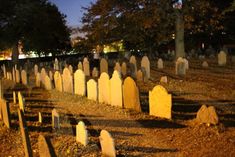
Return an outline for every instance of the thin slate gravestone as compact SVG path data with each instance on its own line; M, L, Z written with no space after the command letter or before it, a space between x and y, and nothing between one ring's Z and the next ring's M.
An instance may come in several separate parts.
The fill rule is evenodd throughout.
M135 78L137 73L137 65L135 56L131 56L129 62L130 62L131 72L131 76Z
M27 74L25 70L22 70L21 72L22 84L27 85L28 80L27 79Z
M145 79L143 79L143 74L141 70L138 70L137 75L137 81L141 82Z
M149 60L147 56L144 56L141 61L141 68L145 68L143 69L145 70L147 79L151 78L150 77L150 64Z
M102 58L100 62L100 73L101 73L105 72L108 73L108 63L106 59Z
M82 70L78 69L80 70L76 70L76 72L74 74L74 84L75 94L83 96L85 96L86 90L85 78L85 74Z
M46 70L44 69L46 68L42 68L41 71L40 75L41 77L41 81L43 88L45 85L45 78L47 74Z
M97 67L94 67L92 71L92 77L96 78L97 76L98 78L99 73L97 69Z
M97 101L97 97L98 93L97 95L98 92L97 83L94 79L90 79L87 83L87 98L91 100Z
M52 85L50 77L47 75L45 77L45 89L48 90L52 90Z
M15 69L16 79L16 83L20 83L20 75L19 70Z
M53 109L52 112L52 128L55 129L60 129L60 125L59 116L58 111L57 113L56 109Z
M39 135L38 139L38 143L39 155L41 157L52 157L52 155L51 155L49 147L47 142L44 136L43 135Z
M100 142L101 146L102 152L103 155L109 157L116 157L116 154L114 141L112 137L108 131L104 130L102 130L99 137Z
M138 112L141 112L141 109L139 97L139 91L134 80L130 77L128 77L124 80L123 89L123 94L124 104L124 108L130 109L134 110Z
M83 121L80 121L76 126L76 141L80 143L84 146L86 146L88 143L88 136L86 127Z
M100 78L98 80L98 92L99 102L102 103L110 104L110 83L109 76L106 72L102 72L104 73L101 73Z
M123 62L121 66L121 71L123 76L126 76L127 72L127 67L125 62Z
M123 106L122 97L122 80L120 75L118 71L115 70L113 73L112 78L110 80L110 89L111 97L110 95L111 105L114 106L123 107L122 104Z
M79 61L78 65L78 69L83 70L83 66L81 61Z
M38 65L36 63L34 66L34 75L36 76L38 72Z
M69 69L68 68L64 68L63 73L63 77L62 75L63 81L63 91L69 93L73 93L73 78L71 74Z
M57 71L54 73L54 81L55 87L57 91L63 92L63 87L61 74Z
M119 62L116 62L115 65L114 70L119 71L117 72L121 73L121 67Z
M196 120L200 123L205 123L209 125L211 124L215 125L219 123L219 119L217 114L215 108L212 106L207 107L206 105L202 105L202 106L197 113Z
M88 59L85 57L83 61L83 68L85 75L86 76L90 76L90 65Z
M158 85L154 87L152 91L149 91L149 107L150 115L151 115L163 118L171 119L171 113L172 103L172 99L171 94L168 94L167 90L162 86L160 85Z
M42 123L43 119L42 118L42 113L40 112L39 111L38 116L39 120L38 118L39 123Z
M41 83L41 74L38 72L36 75L36 80L35 85L36 87L40 87Z
M16 77L15 68L13 67L12 69L13 81L16 82Z
M17 103L17 99L16 101L17 97L16 99L16 93L17 92L13 91L13 103L16 104Z
M21 93L22 92L18 92L18 97L19 107L24 113L25 111L25 100Z
M219 66L223 66L226 65L227 59L227 55L224 51L220 51L218 55L218 64Z
M7 127L8 128L12 127L11 126L10 112L9 105L7 101L3 99L0 99L0 104L1 108L0 106L2 114L2 118L4 123Z
M163 64L163 60L160 58L159 57L157 64L158 69L163 69L164 65Z
M186 75L186 67L185 60L181 57L179 57L176 62L175 71L176 69L176 75L178 75L182 76Z
M31 145L30 141L29 136L28 130L26 122L23 111L20 109L18 109L18 113L20 128L22 136L23 143L24 147L25 155L27 157L33 157Z

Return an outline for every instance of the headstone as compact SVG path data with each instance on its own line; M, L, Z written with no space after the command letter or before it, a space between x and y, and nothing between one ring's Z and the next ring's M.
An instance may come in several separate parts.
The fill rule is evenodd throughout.
M18 111L19 123L22 136L23 143L24 147L25 156L28 157L33 157L33 155L30 141L29 136L28 130L26 122L23 111L20 109L18 109Z
M163 69L164 65L163 64L163 60L160 58L159 57L157 64L158 69Z
M147 79L151 78L150 77L150 64L149 60L147 56L144 56L141 61L141 68L144 68L145 70Z
M101 146L102 152L103 155L109 157L116 157L116 154L114 141L112 137L108 131L104 130L102 130L100 134L100 137L99 138Z
M2 118L4 123L7 127L8 128L12 127L11 126L10 112L9 105L9 104L6 100L2 99L0 99L0 106L1 110L0 111L2 115Z
M131 56L129 61L131 70L131 76L134 78L136 78L137 70L137 65L135 56Z
M219 123L219 119L215 109L213 106L207 107L206 105L202 105L202 106L197 113L197 115L196 120L200 123L205 123L209 125L211 124L215 125Z
M138 70L137 75L137 81L142 82L143 80L143 74L141 70Z
M52 112L52 128L55 129L60 129L60 124L59 115L57 111L55 110L57 109L53 109Z
M134 110L138 112L141 112L141 109L139 95L139 91L134 80L130 77L128 77L124 80L123 89L123 94L124 104L124 108L130 109Z
M34 66L34 75L36 76L39 71L38 70L38 65L36 63Z
M76 141L80 143L84 146L86 146L88 143L88 136L86 127L83 121L80 121L76 126Z
M16 77L15 68L13 66L12 71L13 81L16 82Z
M95 77L93 78L98 77L99 73L97 69L97 67L94 67L92 71L92 77Z
M38 137L38 142L39 156L42 157L52 157L52 155L51 155L49 147L47 142L44 136L40 134Z
M78 69L83 70L83 66L81 61L79 61L78 65Z
M54 70L59 71L59 62L57 58L55 58L54 66Z
M102 58L100 62L100 73L106 72L107 74L108 72L108 63L106 59L104 58Z
M117 72L121 73L121 67L119 62L116 62L115 65L114 70L119 71Z
M52 85L50 77L47 75L45 77L45 89L48 90L52 90Z
M45 78L47 75L47 73L44 67L43 69L42 67L40 75L41 77L41 84L44 88L45 84Z
M218 64L219 66L223 66L226 65L227 59L227 55L224 51L220 51L218 55Z
M2 79L0 77L0 99L3 99L4 92L3 88Z
M91 100L97 101L97 91L98 93L97 83L94 79L90 79L87 83L87 98Z
M62 75L63 81L63 91L69 93L73 93L73 79L71 74L68 68L64 68L63 73L63 77Z
M36 76L36 80L35 85L36 87L40 87L41 83L41 76L39 72L38 72Z
M205 61L203 61L202 66L202 67L207 68L209 67L208 63Z
M163 83L167 83L167 76L163 76L160 78L160 82Z
M25 70L22 70L21 72L22 84L27 85L28 80L27 79L27 74Z
M176 70L175 68L176 72L176 75L182 76L186 75L186 67L185 60L183 58L179 57L176 62L176 68L175 66Z
M83 61L83 68L85 75L86 76L90 76L90 65L88 59L85 57Z
M110 95L111 93L110 98L111 102L110 102L112 106L115 106L122 107L122 80L118 71L115 70L113 73L112 78L110 80Z
M7 76L5 64L3 64L2 69L3 69L4 77L5 78L7 78Z
M54 79L55 89L58 91L63 92L63 89L62 78L59 72L60 71L56 71L54 74Z
M149 91L149 107L150 115L151 115L163 118L170 119L171 119L171 113L172 103L172 99L171 94L168 94L167 90L162 86L160 85L158 85L154 87L152 91Z
M83 71L79 69L80 70L76 70L76 72L74 74L74 84L75 94L83 96L85 96L86 92L86 88L85 75Z
M17 97L16 99L16 93L17 92L13 91L13 103L16 104L17 103L17 99L16 101Z
M18 92L18 99L19 107L24 113L25 111L25 99L21 93L22 92Z
M53 72L51 71L49 71L49 77L52 82L53 80Z
M69 65L69 70L71 74L72 76L73 74L73 69L72 65Z
M127 67L125 62L123 62L121 67L121 71L123 76L126 76L127 72Z
M187 59L185 58L183 59L185 64L185 69L188 70L189 68L189 63Z
M99 93L98 91L99 95L98 93L99 98L99 102L102 103L110 104L110 84L109 75L107 73L103 72L102 74L101 72L100 78L98 80L98 89Z
M42 118L42 113L40 111L38 114L38 119L39 117L38 122L41 123L42 123L43 119Z
M16 83L20 83L20 75L19 70L15 69L16 79Z

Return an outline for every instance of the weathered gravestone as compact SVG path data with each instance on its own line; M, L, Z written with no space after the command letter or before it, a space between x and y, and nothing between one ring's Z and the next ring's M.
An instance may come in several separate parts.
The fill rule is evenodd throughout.
M59 72L60 71L56 71L54 74L54 81L55 87L57 91L63 92L63 89L62 78Z
M137 75L137 81L141 82L145 79L143 79L143 74L141 70L138 70Z
M38 65L36 63L34 66L34 75L36 76L39 71L38 70Z
M17 102L16 92L14 90L13 92L13 103L16 104Z
M16 79L16 83L20 83L20 74L19 70L15 69Z
M93 78L98 77L99 73L97 69L97 67L94 67L92 71L92 77L95 77Z
M160 57L157 62L157 65L158 69L163 69L164 65L163 66L163 61Z
M2 118L4 123L7 127L8 128L12 127L11 126L10 112L9 105L9 104L6 100L2 99L0 99L0 106L1 110L0 110Z
M171 94L168 94L167 90L162 86L160 85L158 85L154 87L152 91L149 91L149 107L150 115L151 115L163 118L171 119L172 100Z
M24 147L25 156L28 157L33 157L33 155L30 141L29 136L28 130L26 122L23 111L20 109L18 109L18 111L19 123L22 136L23 143Z
M110 91L111 95L110 98L111 102L110 102L112 106L115 106L122 107L122 80L120 75L118 71L115 70L113 73L112 78L110 80Z
M108 63L106 59L104 58L102 58L100 62L100 73L106 72L107 74L108 72Z
M71 74L72 76L73 74L73 69L72 65L68 65L70 66L68 67Z
M135 56L131 56L129 61L130 65L131 75L133 78L136 78L137 70L137 65Z
M150 64L149 60L147 56L144 56L141 61L141 68L145 68L143 69L145 70L147 79L151 78L150 77Z
M2 69L4 74L4 78L7 78L7 76L5 64L3 64Z
M38 143L39 155L41 157L52 157L52 155L49 148L48 144L44 136L43 135L39 135L38 139Z
M167 83L167 76L163 76L160 78L160 82L163 83Z
M115 65L114 70L118 71L121 75L121 67L119 62L116 62Z
M58 71L59 69L59 62L57 58L55 58L54 66L54 70Z
M207 68L209 67L208 63L205 61L203 61L202 66L202 67Z
M63 77L62 75L63 81L63 91L69 93L73 93L73 79L71 74L68 68L64 68L63 73Z
M19 107L24 113L25 111L25 99L21 93L22 92L18 92L18 99Z
M186 67L185 60L183 58L179 57L176 62L176 68L175 66L176 74L177 75L182 76L186 75Z
M104 130L102 130L100 134L100 137L99 138L101 146L102 152L103 155L109 157L116 157L116 154L114 141L112 137L108 131Z
M52 82L53 80L53 72L51 71L49 71L49 77Z
M57 113L56 109L53 109L52 112L52 128L55 129L60 129L60 121L59 118L60 120L59 116L58 111Z
M83 66L81 61L79 61L78 65L78 69L83 70Z
M85 57L83 61L83 68L85 75L86 76L90 76L90 65L88 59Z
M141 109L139 97L139 91L134 80L130 77L128 77L124 80L123 89L123 94L124 104L124 108L130 109L134 110L138 112L141 112Z
M83 96L85 96L86 92L86 87L85 78L85 74L82 70L78 69L80 70L76 70L76 72L74 74L74 82L75 94Z
M16 77L15 68L13 66L12 71L13 81L16 82Z
M219 66L223 66L226 65L227 59L227 55L224 51L220 51L218 55L218 64Z
M52 90L52 85L51 80L47 74L45 77L45 89L48 90Z
M88 144L88 135L86 127L83 121L80 121L76 126L76 141L80 143L85 146Z
M28 79L27 78L27 74L25 70L22 70L21 73L22 84L27 85Z
M91 100L97 101L97 96L98 98L97 94L98 96L97 91L98 93L97 83L94 79L90 79L87 83L87 98Z
M42 118L42 113L40 111L38 114L38 122L41 123L42 123L43 119Z
M215 108L212 106L207 107L206 105L202 105L202 106L197 113L197 115L196 120L200 123L205 123L209 125L211 124L215 125L219 123L219 119L217 114Z
M41 84L44 88L45 84L45 78L47 75L47 73L44 67L43 69L42 67L40 75L41 77Z
M109 76L106 72L102 72L104 73L101 73L100 78L98 80L98 90L99 102L102 103L110 104L110 83Z
M38 72L36 76L36 78L35 82L36 80L35 85L36 87L40 87L41 83L41 74Z
M121 66L121 72L123 76L126 76L127 72L127 66L125 62L123 62Z

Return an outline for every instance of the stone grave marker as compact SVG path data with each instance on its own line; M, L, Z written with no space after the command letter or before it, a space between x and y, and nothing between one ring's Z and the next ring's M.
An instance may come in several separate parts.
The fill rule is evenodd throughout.
M78 69L83 70L83 66L81 61L79 61L78 65Z
M38 70L38 65L36 63L34 66L34 75L36 76L39 71Z
M119 71L117 72L121 73L121 67L119 62L116 62L115 65L114 70Z
M5 78L7 78L7 76L5 64L3 64L2 69L3 69L4 77Z
M49 73L49 77L52 82L53 80L53 73L50 69Z
M39 156L42 157L52 157L48 144L44 136L40 134L38 137L38 142Z
M36 76L36 80L35 85L36 87L40 87L41 83L41 76L39 72L38 72Z
M182 76L186 75L186 67L185 60L183 58L179 57L176 62L176 68L175 66L176 70L175 68L176 72L176 75Z
M224 51L220 51L218 55L218 64L219 66L223 66L226 65L227 59L227 55Z
M98 77L99 73L97 69L97 67L94 67L92 71L92 77L95 77L93 78Z
M14 90L13 92L13 103L16 104L17 102L16 92Z
M15 68L13 66L12 71L13 81L16 82L16 77Z
M83 61L83 68L85 75L86 76L90 76L90 65L88 59L85 57Z
M106 59L104 58L102 58L100 62L100 73L106 72L107 74L108 72L108 63Z
M170 119L171 119L172 100L171 94L168 94L167 90L162 86L160 85L158 85L154 87L152 91L149 91L149 107L150 115L151 115L163 118Z
M111 92L110 98L111 102L110 102L112 106L115 106L122 107L123 103L122 102L122 80L118 71L115 70L113 73L112 78L110 80L110 94Z
M45 84L45 78L47 75L47 73L44 67L43 69L42 67L40 75L41 77L41 84L44 88Z
M124 104L124 108L130 109L134 110L138 112L141 112L141 109L139 95L139 91L134 80L130 77L128 77L124 80L123 89L123 94Z
M142 82L143 80L143 74L141 70L138 70L137 75L137 81Z
M1 115L4 123L7 127L8 128L12 127L11 126L10 112L9 105L9 104L6 100L2 99L0 99L0 106L1 110L0 111L1 111Z
M87 98L91 100L97 101L97 96L98 98L97 94L98 96L97 92L98 93L97 83L94 79L90 79L87 83Z
M197 115L196 120L200 123L205 123L209 125L211 124L216 125L219 123L219 119L217 114L215 108L212 106L207 107L206 105L202 105L202 106L197 113Z
M21 93L22 92L18 92L18 99L19 107L24 113L25 111L25 99Z
M40 111L38 114L38 122L41 123L42 123L43 119L42 118L42 113Z
M111 157L116 157L116 154L114 141L111 135L108 131L104 130L102 130L100 134L100 137L99 138L102 151L102 153L104 156Z
M164 65L163 66L163 61L160 57L157 62L157 65L158 69L163 69Z
M19 123L22 136L23 143L24 147L25 156L28 157L33 157L33 156L30 140L28 130L26 122L23 111L20 109L18 109L18 111Z
M2 79L0 77L0 99L3 99L4 92L3 88Z
M202 67L207 68L209 67L208 63L205 61L203 61L202 66Z
M137 70L137 64L135 56L132 55L130 58L129 62L130 64L131 76L134 78L136 78Z
M73 69L72 65L69 65L69 70L71 74L72 76L73 74Z
M55 129L60 129L60 119L59 121L60 117L59 119L59 114L56 109L53 109L52 112L52 128Z
M52 90L52 85L50 77L47 75L45 77L45 89L48 90Z
M19 70L15 69L16 79L16 83L20 83L20 74Z
M71 74L68 68L64 68L63 73L63 77L62 75L63 81L63 91L69 93L73 93L73 79Z
M22 70L21 72L22 84L27 85L28 79L27 78L27 74L25 70Z
M167 83L167 76L163 76L160 78L160 82L163 83Z
M62 78L59 72L60 71L56 71L54 74L54 81L55 87L57 91L63 92L63 89Z
M141 68L145 68L144 69L146 73L146 78L149 79L150 77L150 64L149 60L147 56L144 56L141 61Z
M76 126L76 141L80 143L84 146L86 146L88 143L88 135L86 127L83 121L80 121Z
M110 83L109 76L106 72L102 72L104 73L101 73L100 78L98 80L98 92L99 102L102 103L110 104Z
M59 62L57 58L55 58L54 66L54 70L59 71Z
M86 85L85 78L85 74L82 70L78 69L80 70L76 70L76 72L74 74L74 82L75 94L83 96L85 96L86 92Z
M123 62L121 68L121 72L123 76L126 76L127 72L127 66L125 62Z

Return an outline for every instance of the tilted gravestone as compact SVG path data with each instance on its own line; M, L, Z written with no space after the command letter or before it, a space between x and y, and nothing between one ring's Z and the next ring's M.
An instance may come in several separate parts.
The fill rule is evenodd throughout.
M130 109L134 110L138 112L141 112L141 109L139 97L139 91L134 80L130 77L128 77L124 80L123 89L123 94L124 104L124 108Z
M150 115L151 115L163 118L170 119L171 119L172 100L171 94L168 94L167 90L162 86L160 85L158 85L154 87L152 91L149 91L149 107Z
M123 62L121 66L121 72L123 76L126 76L127 72L127 67L125 62Z
M144 56L141 61L141 68L145 68L143 69L145 70L147 79L151 78L150 77L150 64L149 60L147 56Z
M116 157L116 154L114 141L112 137L108 131L104 130L102 130L99 137L101 147L102 151L102 153L104 156L111 157Z
M121 67L119 62L116 62L115 65L114 70L118 71L121 75Z
M86 127L83 121L80 121L76 126L76 141L80 143L85 146L88 144L88 135Z
M63 81L63 91L69 93L73 93L73 78L68 68L64 68L63 73L63 77L62 75Z
M160 57L157 62L157 65L158 69L163 69L164 65L163 66L163 61Z
M24 147L25 156L28 157L33 157L33 155L30 141L29 136L28 130L26 122L23 111L20 109L18 109L18 111L19 123L22 136L23 143Z
M0 110L2 118L4 123L7 127L8 128L12 127L11 126L10 112L9 105L9 104L6 100L2 99L0 99L0 106L1 110Z
M206 105L202 105L198 112L197 111L197 115L196 120L200 123L205 123L209 125L211 124L215 125L219 123L219 119L217 114L215 108L212 106L207 107Z
M59 71L56 71L54 74L54 81L55 87L57 91L63 92L63 87L61 73L60 75Z
M224 51L220 51L218 55L218 64L219 66L223 66L226 65L227 59L227 55Z
M19 70L15 69L16 81L16 83L20 83L20 74Z
M45 89L48 90L52 90L52 85L50 77L47 75L45 77Z
M83 61L83 70L85 74L85 76L90 76L90 64L87 58L85 57Z
M38 138L38 144L39 156L42 157L52 157L52 155L51 155L49 147L47 142L44 136L43 135L39 135Z
M53 73L50 69L49 73L49 77L52 82L53 80Z
M27 74L25 70L22 70L21 73L22 84L27 85L28 81Z
M53 109L52 112L52 128L55 129L60 129L60 121L59 114L56 109Z
M75 94L83 96L85 96L86 92L86 87L85 78L85 74L82 70L78 69L80 70L76 70L76 72L74 74L74 84Z
M110 94L111 92L110 100L111 102L109 103L113 106L123 107L122 96L122 80L120 75L118 71L115 70L113 73L112 78L110 80Z
M18 92L18 97L19 107L24 113L25 111L25 99L21 93L22 92Z
M102 58L100 62L100 73L106 72L107 74L108 72L108 63L106 59L104 58Z
M97 101L98 93L97 83L94 79L90 79L87 83L87 98L91 100Z
M137 70L137 64L135 56L131 56L129 61L130 65L131 75L133 78L136 78Z
M98 92L99 102L102 103L110 104L110 84L109 75L107 73L103 72L102 74L101 72L100 78L98 80Z

